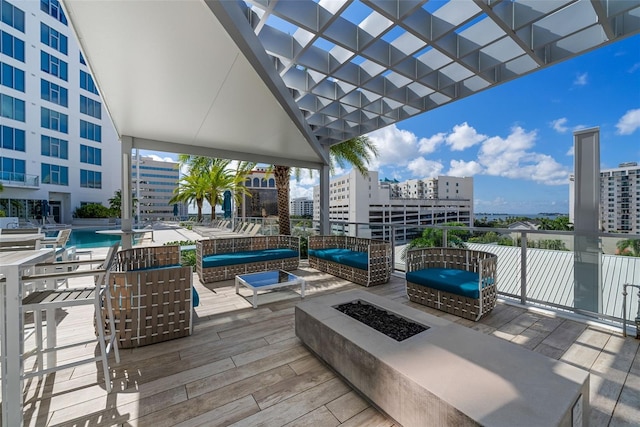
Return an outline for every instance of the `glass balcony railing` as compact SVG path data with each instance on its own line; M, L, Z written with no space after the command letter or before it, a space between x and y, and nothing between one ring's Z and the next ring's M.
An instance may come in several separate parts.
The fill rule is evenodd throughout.
M33 175L21 173L9 172L4 172L0 171L0 182L5 186L10 187L14 186L25 187L39 187L40 183L38 175Z
M602 233L598 234L591 252L576 251L575 247L581 245L580 237L571 231L561 231L509 229L499 229L480 227L462 227L367 223L353 223L330 221L331 233L336 234L370 238L392 242L394 248L392 263L394 273L401 275L405 272L405 254L409 243L414 239L422 236L428 228L427 237L435 246L463 245L469 248L491 252L498 255L498 291L503 298L582 315L621 326L623 314L623 284L640 284L640 235ZM598 299L595 310L586 310L581 307L583 280L589 281L597 270L596 278ZM292 234L304 235L317 234L318 225L315 221L312 226L306 223L301 227L300 220L291 220ZM626 309L635 315L638 311L638 298L629 298Z

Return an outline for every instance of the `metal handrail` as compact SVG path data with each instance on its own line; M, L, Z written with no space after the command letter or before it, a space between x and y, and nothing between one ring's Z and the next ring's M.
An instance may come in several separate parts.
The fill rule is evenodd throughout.
M627 291L627 287L638 288L638 298L640 302L640 285L628 284L624 284L622 293L623 297L623 336L626 337L627 335L626 329L627 327L627 300L626 302L628 292ZM635 319L636 331L636 338L640 340L640 304L639 302L638 311Z

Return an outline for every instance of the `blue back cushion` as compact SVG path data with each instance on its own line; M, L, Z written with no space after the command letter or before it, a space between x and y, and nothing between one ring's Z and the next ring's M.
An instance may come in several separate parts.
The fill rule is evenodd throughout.
M429 268L406 273L406 281L412 283L429 287L435 289L475 299L479 298L479 274L463 270L439 268Z
M309 255L322 259L350 266L356 268L364 270L368 269L368 252L357 252L349 249L331 248L327 248L325 249L321 249L309 250Z
M208 268L225 266L257 262L261 262L289 258L298 257L298 252L290 249L264 249L266 250L247 251L209 255L203 257L202 264L202 268Z

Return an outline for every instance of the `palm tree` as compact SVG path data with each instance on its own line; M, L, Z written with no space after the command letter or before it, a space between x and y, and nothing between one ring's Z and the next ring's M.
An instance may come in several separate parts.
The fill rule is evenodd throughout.
M349 164L357 170L364 176L368 176L368 163L379 154L377 148L366 136L360 136L345 141L341 143L331 146L329 150L330 160L330 173L334 172L336 164L342 168ZM280 234L287 235L291 235L290 224L290 210L289 197L291 169L289 166L275 165L273 169L276 182L277 194L278 219L280 230ZM297 179L300 175L300 170L296 168L295 173Z
M169 204L180 202L190 203L195 202L198 209L198 221L202 221L202 209L204 200L208 201L212 208L212 220L215 214L215 206L220 204L225 190L230 190L234 196L235 200L239 201L243 194L249 194L248 190L244 186L245 177L256 164L251 162L239 162L235 170L230 167L231 160L181 154L178 157L180 166L187 166L188 170L187 174L181 178L179 187L174 190L174 197L170 200Z
M617 253L620 255L627 256L640 257L640 239L628 239L622 240L617 242L617 249L618 249Z
M191 173L180 178L179 185L174 190L174 195L169 202L169 204L178 203L185 203L189 204L195 202L197 207L197 221L202 222L202 208L209 187L207 177L206 175L195 173Z

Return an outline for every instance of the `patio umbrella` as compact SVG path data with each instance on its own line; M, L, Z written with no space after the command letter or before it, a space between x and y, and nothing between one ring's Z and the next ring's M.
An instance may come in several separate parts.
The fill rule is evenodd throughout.
M224 193L223 199L222 208L224 212L224 218L231 218L231 213L232 209L231 204L231 191L227 189Z
M49 215L49 207L48 200L42 200L42 214L43 218L47 218Z
M177 204L173 204L173 216L176 217L178 216L179 211L178 206Z

